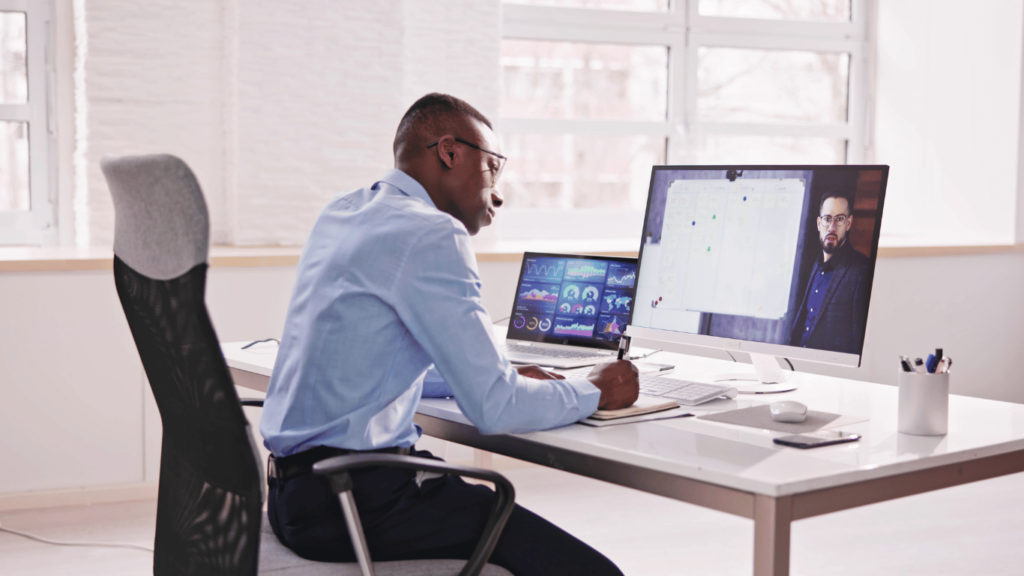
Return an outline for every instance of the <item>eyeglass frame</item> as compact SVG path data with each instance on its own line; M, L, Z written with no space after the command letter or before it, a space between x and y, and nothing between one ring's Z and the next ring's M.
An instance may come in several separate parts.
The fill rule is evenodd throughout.
M495 175L494 180L496 181L502 172L505 164L507 161L507 157L457 137L452 137L455 141L471 147L501 159L502 161ZM426 148L431 148L439 144L440 139L427 145Z
M818 218L819 222L825 225L826 227L830 226L834 221L837 227L848 222L853 216L849 214L839 214L834 217L830 215L819 215ZM838 220L839 217L842 217L842 221Z

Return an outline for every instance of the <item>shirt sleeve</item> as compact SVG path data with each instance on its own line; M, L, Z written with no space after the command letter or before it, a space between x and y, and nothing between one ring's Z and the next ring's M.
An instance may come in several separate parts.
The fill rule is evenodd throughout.
M462 412L485 434L534 431L565 425L589 416L597 409L600 391L586 379L564 380L539 380L521 376L498 349L493 336L490 318L483 306L480 292L481 284L466 230L453 222L430 226L415 242L395 279L391 303L411 334L433 361L437 370L448 384Z

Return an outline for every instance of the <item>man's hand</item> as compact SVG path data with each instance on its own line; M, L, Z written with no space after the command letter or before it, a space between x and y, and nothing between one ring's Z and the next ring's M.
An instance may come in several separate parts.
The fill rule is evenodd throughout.
M629 407L636 401L639 395L638 369L629 360L618 360L613 362L596 366L587 377L601 392L598 409L613 410Z
M543 380L558 379L560 380L566 378L562 375L557 373L546 371L535 365L528 365L515 367L518 373L523 376Z

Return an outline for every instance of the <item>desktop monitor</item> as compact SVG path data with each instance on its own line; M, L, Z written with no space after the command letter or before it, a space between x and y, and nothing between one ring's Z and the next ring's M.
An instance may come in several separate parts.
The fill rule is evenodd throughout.
M792 389L774 356L849 366L860 366L878 245L888 166L657 166L653 168L638 266L635 299L626 335L656 342L663 347L703 346L750 353L755 372L723 375L713 380L734 382L742 392L778 392Z

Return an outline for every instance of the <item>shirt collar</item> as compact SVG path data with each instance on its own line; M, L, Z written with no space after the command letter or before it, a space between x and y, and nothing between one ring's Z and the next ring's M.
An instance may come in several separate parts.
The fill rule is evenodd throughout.
M390 169L377 183L385 183L397 189L408 196L422 200L431 207L436 209L436 206L423 186L413 178L399 169Z

